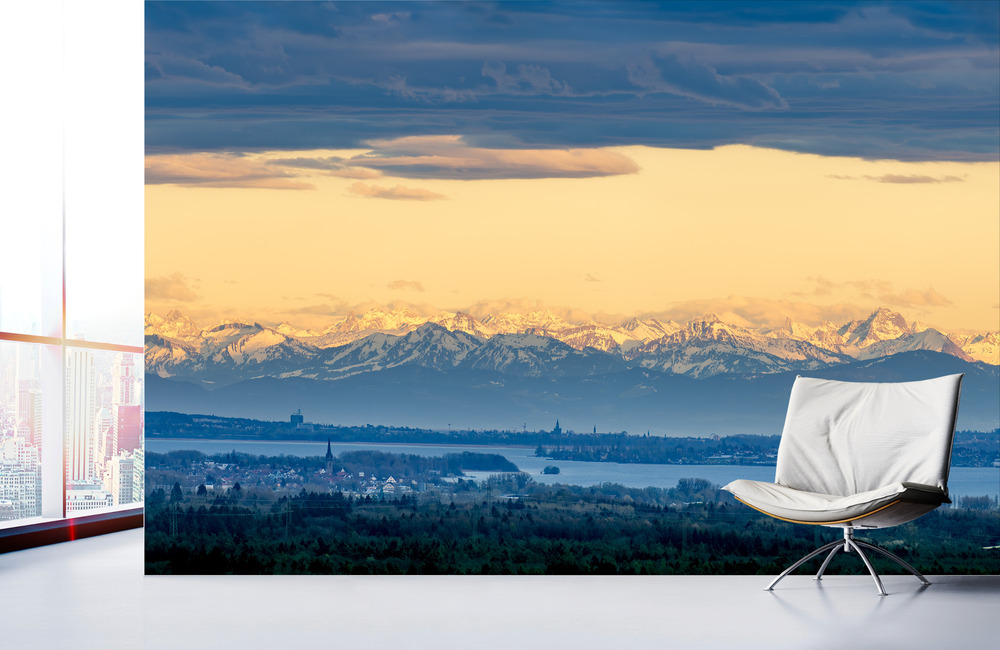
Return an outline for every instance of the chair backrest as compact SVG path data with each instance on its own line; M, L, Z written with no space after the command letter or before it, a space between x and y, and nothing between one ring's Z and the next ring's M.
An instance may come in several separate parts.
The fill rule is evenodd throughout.
M909 482L938 487L946 492L962 376L958 374L921 381L894 383L847 382L801 377L794 382L778 452L775 482L801 490L844 496L875 489L894 482Z

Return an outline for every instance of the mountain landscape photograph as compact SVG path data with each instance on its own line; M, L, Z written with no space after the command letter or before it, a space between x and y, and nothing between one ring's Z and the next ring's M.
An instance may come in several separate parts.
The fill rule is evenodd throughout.
M797 376L866 382L907 382L963 373L952 508L894 534L922 571L996 574L1000 524L1000 85L996 7L988 3L146 2L145 233L146 572L161 574L653 574L777 572L813 540L780 541L790 528L739 505L720 485L747 475L770 481L791 388Z
M549 311L491 315L480 321L469 314L444 312L428 318L405 309L351 314L321 330L301 330L285 322L271 327L254 322L228 322L201 328L175 309L164 317L148 314L146 364L150 409L278 420L301 409L317 422L436 428L543 429L559 418L567 429L654 433L658 435L771 434L780 430L787 387L796 374L875 381L916 380L960 372L967 374L959 428L993 430L1000 391L997 378L1000 349L996 332L952 336L905 320L901 315L883 308L860 320L814 327L790 321L775 329L755 329L726 324L712 314L685 323L633 318L615 325L571 324Z

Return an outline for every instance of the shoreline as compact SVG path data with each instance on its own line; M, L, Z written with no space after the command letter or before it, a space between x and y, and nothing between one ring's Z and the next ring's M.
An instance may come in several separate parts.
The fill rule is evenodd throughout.
M330 443L336 445L369 445L432 448L452 448L456 447L482 449L533 449L533 445L479 444L444 443L394 442L366 441L338 441ZM176 442L201 442L220 443L225 442L263 444L313 444L322 446L322 441L297 439L279 440L260 440L244 438L195 438L185 437L147 436L146 443L151 441ZM774 463L624 463L617 461L601 461L566 459L556 459L548 457L539 457L556 463L561 461L603 464L632 465L697 466L746 467L776 467ZM950 466L971 469L987 469L1000 470L1000 467L992 466L958 465L954 464Z
M484 448L533 449L532 445L480 444L448 443L389 442L373 441L336 441L330 443L336 445L375 445L398 446L429 447L461 447ZM159 436L151 437L147 436L146 441L158 441L223 442L227 441L238 442L247 442L257 444L265 444L269 443L280 444L297 443L322 445L322 441L296 439L276 440L270 439L262 440L243 438L200 438Z

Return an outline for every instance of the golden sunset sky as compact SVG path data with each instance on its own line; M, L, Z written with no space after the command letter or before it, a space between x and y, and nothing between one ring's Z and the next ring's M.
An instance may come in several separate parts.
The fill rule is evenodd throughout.
M197 153L147 156L147 170L187 177L175 183L146 186L147 309L161 314L179 305L194 319L246 318L316 327L372 305L406 305L418 311L461 310L483 317L489 312L547 307L574 320L616 321L635 315L684 320L708 312L751 325L780 324L786 316L813 324L861 317L882 305L938 328L984 330L997 328L1000 252L1000 164L984 163L869 161L853 158L801 154L736 145L705 151L638 147L518 152L472 149L448 139L448 152L434 151L436 165L546 166L562 169L583 163L615 174L601 177L468 180L398 178L365 166L364 151L282 151L236 156ZM275 166L273 160L352 160L332 170Z

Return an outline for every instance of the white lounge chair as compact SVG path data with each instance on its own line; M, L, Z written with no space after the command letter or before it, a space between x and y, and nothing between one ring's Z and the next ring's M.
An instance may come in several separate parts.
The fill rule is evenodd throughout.
M872 575L880 595L887 595L881 580L862 548L875 551L900 564L927 586L930 582L910 565L885 549L854 538L854 529L887 527L906 523L949 501L947 486L962 374L921 381L894 383L862 383L798 377L793 385L779 447L774 483L738 479L724 487L741 502L768 515L789 522L843 528L843 539L827 544L794 563L767 586L768 590L810 558L829 551L814 579L820 579L837 551L857 552Z

